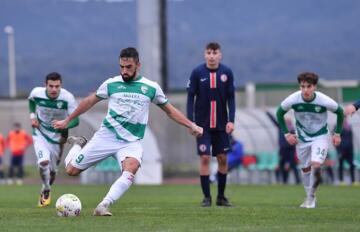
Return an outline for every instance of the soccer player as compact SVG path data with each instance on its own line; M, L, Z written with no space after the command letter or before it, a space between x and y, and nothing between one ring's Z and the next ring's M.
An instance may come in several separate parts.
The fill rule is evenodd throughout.
M52 126L51 122L55 119L61 120L65 118L74 111L77 106L74 96L68 91L62 88L62 79L60 74L56 72L52 72L46 76L45 87L35 87L31 92L28 98L29 100L29 106L31 125L33 128L33 141L41 178L43 183L38 204L39 207L43 207L49 205L51 201L50 191L56 175L58 165L59 165L62 153L63 145L66 141L68 134L68 129L77 126L79 123L79 119L75 118L65 127L61 129L56 129Z
M360 107L360 98L358 101L354 102L354 103L349 105L345 107L345 114L346 116L354 114Z
M3 161L3 156L5 152L6 144L6 140L4 136L0 133L0 184L4 184L4 178L3 163L2 165Z
M16 182L18 185L22 185L23 181L24 172L23 168L24 156L27 149L32 143L32 141L31 137L26 131L21 128L21 124L17 122L15 123L14 124L14 129L10 131L7 138L7 142L9 149L11 153L11 160L9 170L8 180L8 184L13 184L13 180L15 168L17 169L17 177Z
M197 149L200 160L200 178L201 186L204 197L201 203L201 207L211 207L212 201L210 191L210 183L209 179L210 171L209 165L211 160L210 152L217 158L218 166L217 176L218 184L218 191L216 205L221 206L232 206L224 194L225 190L228 170L226 154L230 149L229 135L234 131L235 103L235 97L232 70L220 62L222 55L220 45L216 42L212 42L207 44L204 52L205 62L194 69L191 74L188 86L187 109L187 117L205 129L203 136L197 139Z
M315 194L318 186L321 182L321 166L325 161L328 151L330 139L329 134L329 130L327 124L327 111L333 111L337 116L337 120L335 132L332 136L332 141L335 146L339 145L341 141L340 134L342 130L342 125L344 116L342 107L332 99L324 94L316 91L318 80L318 75L310 72L303 72L298 75L297 79L300 86L300 90L292 94L282 101L280 106L277 111L277 118L281 129L284 133L287 141L290 145L296 145L297 154L299 159L302 172L302 177L306 195L305 201L299 206L303 208L316 208L316 199ZM285 113L293 108L296 121L296 134L290 133L285 123L284 117Z
M128 189L132 184L136 173L141 164L143 150L140 141L144 136L145 130L147 124L150 104L152 102L157 105L172 119L178 123L188 128L191 134L198 136L202 134L202 128L193 123L185 117L182 113L169 103L160 86L156 83L140 75L139 72L140 67L139 54L135 48L129 47L121 50L119 58L120 70L120 75L110 78L103 82L96 92L83 99L75 111L68 117L64 120L53 122L54 127L59 129L65 128L71 120L85 112L101 100L109 99L108 108L108 112L99 129L88 143L81 137L74 138L70 137L74 144L72 148L65 159L66 171L71 176L77 175L91 166L110 156L114 156L122 167L122 175L114 182L109 191L93 212L93 216L112 216L109 207L117 201Z

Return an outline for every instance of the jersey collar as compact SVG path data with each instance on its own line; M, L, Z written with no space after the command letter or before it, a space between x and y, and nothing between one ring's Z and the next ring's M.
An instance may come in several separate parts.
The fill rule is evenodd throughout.
M309 103L313 101L314 101L314 100L316 97L316 92L314 92L313 98L310 100L305 100L302 95L301 93L301 96L304 102Z
M53 98L52 98L49 96L47 91L45 87L45 92L47 97L51 100L55 100L59 97L61 90L60 91L57 97Z

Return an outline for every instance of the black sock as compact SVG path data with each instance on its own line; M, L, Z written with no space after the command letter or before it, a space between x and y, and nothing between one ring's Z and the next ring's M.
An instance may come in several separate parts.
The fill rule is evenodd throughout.
M224 197L224 193L226 185L227 175L228 174L223 174L219 172L217 172L218 182L218 197L220 198Z
M209 175L205 175L207 176L200 176L201 186L203 193L205 197L210 197L210 186Z

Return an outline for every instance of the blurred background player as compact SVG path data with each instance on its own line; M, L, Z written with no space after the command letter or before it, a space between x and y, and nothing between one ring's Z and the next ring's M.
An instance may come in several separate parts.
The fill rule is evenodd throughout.
M300 179L297 167L296 156L296 152L295 145L290 145L286 140L284 136L284 132L280 128L279 124L275 118L270 112L266 112L266 113L269 118L278 129L278 135L279 157L279 171L282 178L282 182L283 184L287 184L288 183L289 171L292 170L294 174L295 182L296 184L300 184ZM295 133L295 131L291 120L289 117L285 117L285 122L290 133Z
M79 119L75 118L69 123L67 127L61 130L53 128L51 122L56 119L61 120L65 118L73 112L77 105L75 98L70 92L62 88L62 79L60 74L56 72L52 72L47 75L45 81L45 87L35 87L31 92L28 98L31 123L33 130L33 136L35 152L37 157L37 163L39 167L40 175L43 183L38 203L39 208L49 205L51 201L50 191L56 175L57 170L61 157L64 142L66 141L68 134L68 129L77 126L79 123Z
M217 158L218 166L217 178L218 184L218 191L216 205L221 206L232 206L224 194L226 185L228 168L226 153L230 150L229 135L234 131L235 103L235 98L233 78L233 73L231 69L220 62L222 55L220 45L216 42L207 43L204 54L205 63L200 65L193 70L190 77L188 86L187 113L188 118L193 121L204 129L203 137L197 138L197 149L200 159L200 178L201 186L204 197L201 206L206 207L211 207L212 201L210 191L210 168L211 154Z
M241 165L243 156L244 156L244 150L243 145L240 141L236 140L233 136L230 136L230 140L231 148L227 153L227 157L228 171L229 172L238 167Z
M21 128L21 123L15 122L12 130L10 130L7 138L7 142L11 155L10 165L9 169L8 178L8 184L13 184L14 182L13 178L15 173L14 173L17 168L16 180L16 184L20 185L23 183L24 171L24 166L23 168L24 160L24 156L28 147L32 144L32 140L30 135L26 131Z
M339 158L339 178L340 184L344 184L344 180L343 176L344 170L344 161L346 161L349 165L349 170L350 174L351 182L354 186L356 184L355 179L355 172L354 155L353 134L352 128L351 126L346 119L345 119L343 123L343 129L341 133L341 143L337 148L337 150Z
M292 145L296 145L297 153L300 163L302 171L303 183L306 194L306 200L299 206L303 208L316 208L316 199L315 194L318 186L321 182L321 166L324 162L327 156L329 145L329 130L327 124L327 111L333 111L337 116L337 122L335 132L332 137L332 141L335 146L339 145L341 141L340 135L344 116L343 109L332 99L324 94L316 91L318 80L318 75L310 72L299 73L297 80L300 86L300 90L292 94L282 101L277 111L277 117L281 130L285 133L285 137L288 143ZM285 123L284 116L289 109L293 109L296 121L296 134L290 133Z
M4 184L5 183L4 180L5 182L4 176L5 178L4 174L3 163L3 159L5 151L6 145L6 141L3 135L0 132L0 184Z
M106 195L93 212L93 216L112 216L109 207L117 201L130 187L134 181L135 175L142 162L143 150L140 140L143 139L148 119L150 103L152 102L158 106L172 119L178 123L188 128L190 133L195 136L200 136L203 130L189 120L177 109L169 103L160 86L156 83L144 77L139 74L140 67L139 54L135 48L129 47L121 50L119 58L120 75L110 78L103 82L96 92L83 99L75 111L64 120L52 122L55 128L65 128L70 121L87 111L100 101L105 99L109 99L108 106L108 112L100 128L87 144L83 137L70 137L74 145L65 159L66 171L69 175L74 176L79 174L83 171L108 157L113 156L118 161L122 168L121 176L115 181Z
M345 107L345 115L347 116L351 115L357 111L360 107L360 98L358 101L354 102L354 103L349 105Z

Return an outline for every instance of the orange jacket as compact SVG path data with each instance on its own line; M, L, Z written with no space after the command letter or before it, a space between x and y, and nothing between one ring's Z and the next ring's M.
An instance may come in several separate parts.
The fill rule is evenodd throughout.
M5 139L1 133L0 135L0 157L3 156L3 155L5 151L6 144Z
M15 130L11 130L9 133L7 140L9 148L13 156L19 156L24 155L25 152L28 146L32 144L32 139L25 130L19 130L17 133Z

